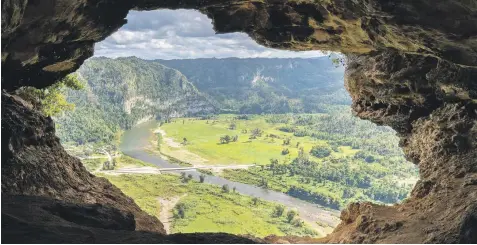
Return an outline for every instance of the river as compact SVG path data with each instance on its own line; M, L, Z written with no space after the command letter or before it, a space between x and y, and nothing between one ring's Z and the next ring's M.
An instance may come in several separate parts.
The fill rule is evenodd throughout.
M235 182L217 176L207 175L205 179L206 183L222 186L226 184L231 188L235 187L237 192L247 195L257 197L261 199L282 204L290 208L296 208L299 212L300 218L316 227L316 221L335 227L339 221L339 212L335 211L327 210L318 205L306 202L283 193L266 189L252 185ZM140 124L129 130L124 133L121 140L120 148L123 153L129 156L140 160L146 162L154 164L161 168L176 168L181 166L171 163L163 159L159 156L148 152L145 149L150 143L151 136L153 135L153 131L159 124L154 121L144 123ZM189 170L186 172L192 174L193 178L198 179L201 173L194 170Z

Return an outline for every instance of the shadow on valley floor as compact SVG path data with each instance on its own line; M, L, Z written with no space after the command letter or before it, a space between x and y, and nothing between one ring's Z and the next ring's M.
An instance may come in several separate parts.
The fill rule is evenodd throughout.
M2 198L2 243L243 243L257 243L261 240L247 238L235 235L222 233L198 233L165 235L157 233L142 231L135 231L135 225L134 216L130 213L125 213L117 209L97 204L88 204L70 203L49 198L30 196L4 196Z

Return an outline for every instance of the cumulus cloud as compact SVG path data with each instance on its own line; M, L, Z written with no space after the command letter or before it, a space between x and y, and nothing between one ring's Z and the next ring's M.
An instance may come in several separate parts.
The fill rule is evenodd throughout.
M146 59L176 59L241 57L303 57L301 58L323 56L323 52L317 51L297 52L271 49L259 45L244 33L215 34L211 21L206 15L194 10L156 10L154 11L130 11L127 17L128 23L115 33L95 46L95 56L117 57L134 56Z

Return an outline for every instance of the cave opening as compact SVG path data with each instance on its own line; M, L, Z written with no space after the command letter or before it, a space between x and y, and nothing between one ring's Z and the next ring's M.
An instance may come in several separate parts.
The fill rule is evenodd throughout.
M345 59L341 54L316 51L288 51L265 48L243 33L215 34L210 18L194 10L159 10L142 12L131 11L127 17L128 23L95 47L95 57L89 59L57 89L49 88L54 99L65 96L57 105L60 109L47 107L47 113L52 113L56 124L56 133L68 153L81 159L87 170L110 181L136 202L140 208L161 221L167 233L222 232L259 237L272 235L321 237L330 233L339 221L339 211L351 203L368 201L389 205L405 199L417 180L417 168L405 159L393 129L362 120L352 115L350 97L343 85ZM247 224L252 218L256 221L254 225ZM20 95L32 92L19 90Z
M473 1L402 1L398 3L376 0L358 1L207 1L22 1L12 0L2 4L2 242L21 243L33 242L122 243L193 243L199 241L213 243L289 242L370 243L476 243L475 230L477 180L477 128L476 57L477 9ZM93 56L94 46L122 27L129 10L180 9L196 9L213 19L214 28L219 33L244 32L262 46L298 51L323 49L342 52L346 58L345 85L352 99L351 108L357 117L396 129L404 155L419 167L419 179L406 201L391 206L367 202L353 203L341 211L340 224L324 239L308 239L301 236L273 237L259 239L223 233L186 233L166 235L165 225L153 216L161 206L171 206L171 200L159 201L139 192L127 194L135 197L134 201L108 180L88 172L79 159L67 153L57 137L53 120L37 111L34 104L14 94L16 89L27 86L42 88L67 84L81 87L75 77L62 78L80 67L86 59ZM210 194L205 185L190 180L186 173L180 184L168 189L158 188L161 183L174 183L177 176L165 181L143 185L143 189L150 191L162 190L186 195L167 195L180 197L175 214L181 216L182 225L187 224L192 206L182 201L187 197L183 180L189 185L197 184L195 190ZM105 125L99 112L94 110L100 98L89 89L86 96L91 108L84 114L96 120L80 121L81 127L91 127L95 123ZM111 134L120 130L113 126L121 123L133 125L110 106L109 112L117 115L113 124L94 133L113 139ZM139 104L132 100L118 111L123 112L138 104L141 111L130 110L142 116L152 101L141 99ZM69 102L51 88L34 96L48 95L67 109ZM179 138L178 143L189 149L199 142L191 138ZM226 197L234 188L219 186L216 194ZM220 225L231 223L230 214L215 219ZM246 202L247 206L266 205L266 201L255 199ZM178 122L164 122L162 130L174 137L169 127ZM134 76L123 88L135 90ZM103 86L113 99L121 101L122 97L109 92L109 86ZM247 210L229 208L237 215L247 214ZM116 159L105 145L99 158L109 154ZM264 172L270 172L272 178L279 173L264 166ZM234 147L232 143L220 144L222 135L218 135L219 146ZM285 227L296 229L283 215ZM309 184L308 180L300 179L297 188ZM136 160L129 158L121 163L140 164ZM50 112L56 112L49 102L45 104ZM128 69L121 65L113 74ZM185 126L197 122L183 119ZM179 87L191 87L184 80ZM258 183L264 184L267 179L257 178ZM279 184L287 185L288 175ZM211 224L201 220L200 224L206 227ZM121 76L115 76L113 81L122 81ZM137 183L146 179L130 179ZM251 233L246 230L231 233Z

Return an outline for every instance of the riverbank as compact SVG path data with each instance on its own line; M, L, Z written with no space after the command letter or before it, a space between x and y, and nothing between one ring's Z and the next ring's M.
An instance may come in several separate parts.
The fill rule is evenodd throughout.
M212 184L220 187L227 185L231 190L234 189L238 193L251 197L249 198L257 197L263 200L280 204L290 208L298 208L300 216L304 221L314 226L315 223L322 227L334 227L339 221L339 212L325 209L317 205L305 202L282 193L272 191L255 186L231 181L217 176L207 175L205 178L205 183ZM172 164L163 159L159 156L145 149L151 145L151 139L154 135L153 131L157 128L157 122L149 122L138 126L124 133L121 146L121 149L123 153L147 163L152 164L160 168L176 168L181 166ZM193 179L198 180L202 173L195 171L187 171L186 174L191 175ZM331 232L331 228L324 228L319 232L326 233Z
M163 222L168 222L169 233L210 232L224 232L236 234L244 234L259 237L264 237L270 235L288 235L322 237L327 230L304 223L299 215L288 221L287 212L292 209L286 208L279 216L276 211L279 204L248 196L237 193L230 187L227 191L220 187L200 182L194 179L185 181L179 176L170 174L154 175L147 174L139 175L124 174L119 176L100 174L100 176L107 178L130 197L146 212L157 217ZM183 210L179 211L180 206ZM183 212L182 216L179 212Z

